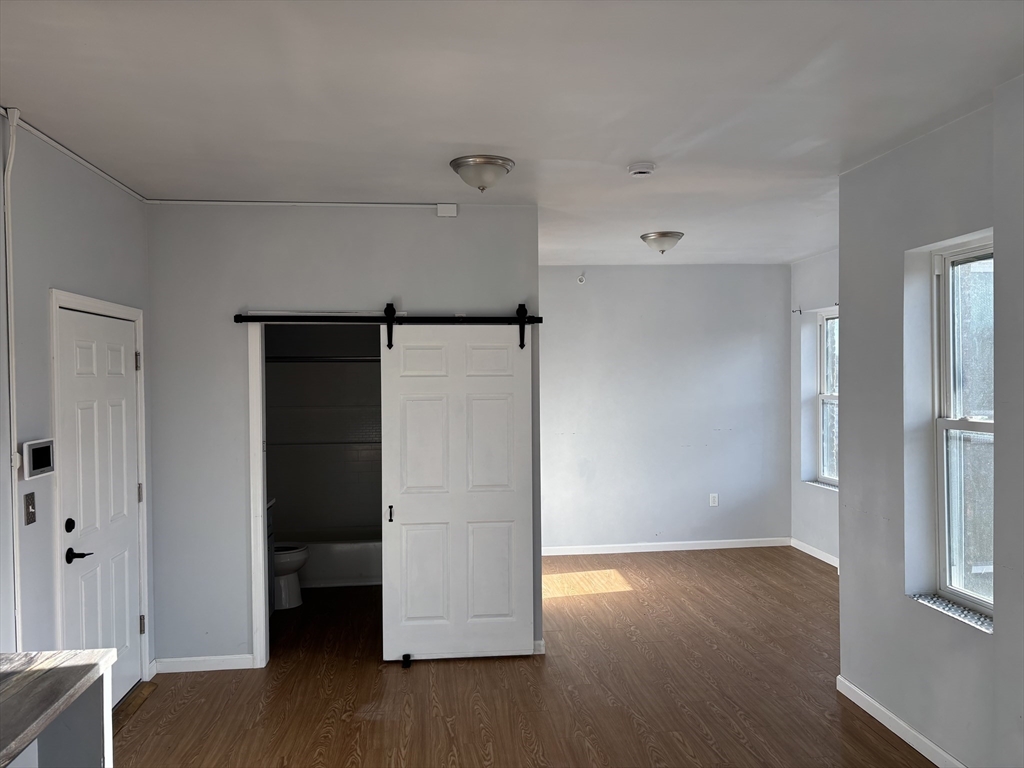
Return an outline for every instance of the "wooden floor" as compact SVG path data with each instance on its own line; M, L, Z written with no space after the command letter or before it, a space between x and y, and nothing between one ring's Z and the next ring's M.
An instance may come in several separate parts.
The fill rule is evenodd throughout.
M928 761L835 692L839 667L837 571L790 547L545 558L545 656L459 661L418 661L408 670L381 661L380 588L305 590L303 607L273 615L271 663L263 670L158 675L159 686L114 740L117 768L133 766L535 766L930 766Z

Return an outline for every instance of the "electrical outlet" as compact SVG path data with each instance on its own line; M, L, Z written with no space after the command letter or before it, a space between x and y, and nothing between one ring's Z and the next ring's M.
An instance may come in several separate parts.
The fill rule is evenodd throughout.
M36 508L35 493L31 492L24 495L25 515L25 525L27 526L36 522Z
M711 493L709 497L709 507L719 507L719 493Z

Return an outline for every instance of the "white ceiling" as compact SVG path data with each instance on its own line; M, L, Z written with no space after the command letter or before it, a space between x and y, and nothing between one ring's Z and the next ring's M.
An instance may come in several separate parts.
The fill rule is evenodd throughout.
M838 174L988 100L992 87L1024 71L1024 2L1017 0L815 0L736 2L124 2L3 0L0 6L0 104L21 108L24 119L148 198L320 201L537 203L542 264L723 263L787 263L837 246ZM518 162L512 175L481 197L446 166L451 157L474 152L506 154ZM641 232L681 228L687 237L663 258L639 241ZM652 180L629 179L625 166L650 159L660 167Z

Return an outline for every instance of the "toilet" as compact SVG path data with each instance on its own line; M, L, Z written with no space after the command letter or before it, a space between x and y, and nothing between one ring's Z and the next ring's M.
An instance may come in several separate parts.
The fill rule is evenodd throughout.
M274 546L275 601L274 606L275 610L293 608L302 605L301 591L298 575L298 571L304 566L309 556L308 547L302 543L283 542Z

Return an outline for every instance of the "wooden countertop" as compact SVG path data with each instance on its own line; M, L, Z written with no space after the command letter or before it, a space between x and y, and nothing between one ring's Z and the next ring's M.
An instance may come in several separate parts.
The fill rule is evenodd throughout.
M63 711L116 661L116 651L112 649L57 651L0 654L0 768L4 768L19 754Z

